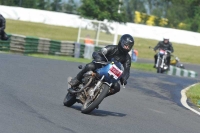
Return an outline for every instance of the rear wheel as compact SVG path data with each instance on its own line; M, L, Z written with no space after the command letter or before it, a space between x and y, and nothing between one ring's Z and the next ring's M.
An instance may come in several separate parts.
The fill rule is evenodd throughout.
M76 103L76 96L68 92L65 97L63 102L64 106L70 107L74 104Z
M94 101L89 98L88 97L86 101L83 105L81 111L82 113L87 114L94 110L102 101L106 96L110 88L107 84L103 84L100 89L100 90L99 94L98 94L96 99Z

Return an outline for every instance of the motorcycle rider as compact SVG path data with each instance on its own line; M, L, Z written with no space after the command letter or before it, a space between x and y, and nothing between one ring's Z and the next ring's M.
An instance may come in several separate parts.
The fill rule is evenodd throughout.
M131 50L134 44L134 39L131 35L127 34L123 34L125 35L122 35L118 43L118 45L109 45L105 47L107 49L107 53L105 55L109 62L112 58L122 63L124 68L124 72L121 79L120 78L121 85L126 85L127 83L127 79L129 78L130 72L131 62L131 58L128 52ZM95 60L96 62L102 61L106 61L105 57L102 55L101 50L99 51L93 52L92 56L94 60L94 61L93 61L85 66L77 75L76 77L72 79L69 83L72 87L78 86L81 82L84 73L90 70L95 70L101 67L101 64L94 63ZM111 90L107 95L107 96L112 95L120 91L120 86L118 82L111 86L112 89Z
M6 21L4 17L0 14L0 40L8 40L8 37L4 30L5 30L6 25L5 27L5 25Z
M157 45L154 47L154 51L156 52L156 50L160 49L167 50L171 51L172 54L174 51L172 44L169 40L169 37L165 37L164 36L163 41L159 41ZM168 66L168 70L169 68L171 57L170 53L168 53L166 60L167 60L166 65ZM156 53L154 56L155 61L154 59L154 69L156 66L158 56Z

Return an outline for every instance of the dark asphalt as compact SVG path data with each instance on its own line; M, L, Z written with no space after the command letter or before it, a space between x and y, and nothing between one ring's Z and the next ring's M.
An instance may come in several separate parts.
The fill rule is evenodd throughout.
M81 106L80 104L76 104L71 108L64 107L62 103L64 97L67 92L67 78L70 76L74 76L78 71L77 66L81 63L74 63L62 61L36 58L17 55L4 54L0 54L0 102L0 133L96 133L177 133L198 133L200 130L200 117L192 112L184 108L180 103L180 90L199 81L198 79L184 78L176 77L153 73L132 70L128 85L117 94L111 97L104 99L99 109L94 111L89 115L82 114L80 111Z

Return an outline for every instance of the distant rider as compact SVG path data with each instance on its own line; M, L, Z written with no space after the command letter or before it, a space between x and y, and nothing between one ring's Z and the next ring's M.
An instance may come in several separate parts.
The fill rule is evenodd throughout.
M164 41L159 41L158 44L154 47L154 51L158 50L159 49L167 50L171 51L172 54L174 51L173 47L171 42L169 42L169 38L168 37L164 37L163 40ZM169 68L171 57L171 56L169 53L166 60L167 60L167 63L166 63L168 67ZM154 56L155 61L154 59L155 62L154 63L154 68L155 68L158 56L157 55L156 53Z
M122 63L124 67L124 74L123 74L121 79L120 80L121 84L127 85L127 79L129 78L130 72L131 62L131 58L128 52L131 50L134 44L134 40L132 36L128 34L123 34L125 35L122 35L119 42L118 41L118 45L109 45L105 47L107 50L106 57L110 62L112 58ZM92 61L92 62L88 64L78 73L76 77L69 82L69 84L73 87L77 86L80 84L83 77L83 74L90 70L94 71L95 70L101 67L101 65L99 64L97 64ZM92 56L94 60L95 61L99 62L100 61L106 61L105 57L102 55L101 51L96 51L98 52L93 52ZM112 95L120 91L120 86L118 82L111 86L112 89L111 90L107 95L107 96Z
M5 18L0 14L0 40L8 40L8 37L4 30L5 30L6 25L5 27L6 22Z

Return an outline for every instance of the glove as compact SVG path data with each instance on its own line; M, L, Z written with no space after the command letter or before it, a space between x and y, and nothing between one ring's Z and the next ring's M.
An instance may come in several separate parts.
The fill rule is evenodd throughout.
M97 62L101 62L103 60L100 58L95 58L94 60Z
M126 85L127 83L127 81L125 79L121 78L120 81L122 86L123 84Z

